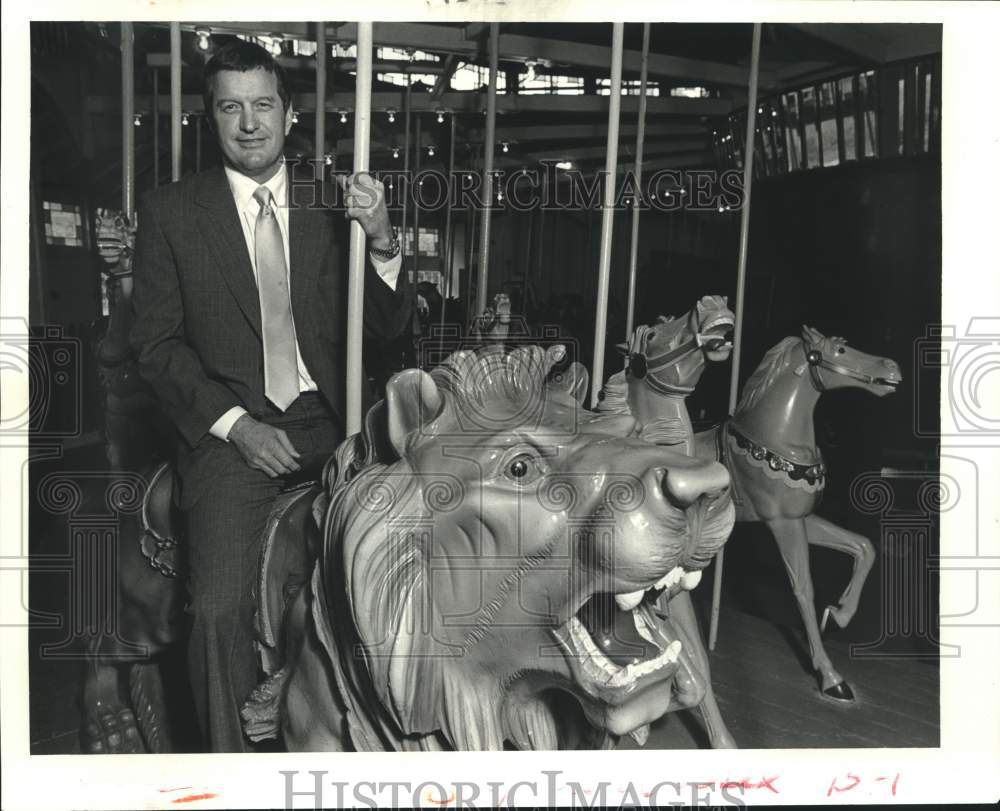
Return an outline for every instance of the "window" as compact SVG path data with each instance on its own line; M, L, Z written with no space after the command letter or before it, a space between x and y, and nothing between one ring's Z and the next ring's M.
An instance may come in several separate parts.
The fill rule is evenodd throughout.
M897 132L897 154L903 154L905 148L906 118L905 109L906 105L905 78L902 76L898 79L897 88L898 121Z
M489 68L473 64L463 63L455 70L451 82L451 89L459 91L473 90L488 86L489 80ZM497 91L506 91L506 77L504 71L498 71L497 78Z
M923 131L922 136L923 150L927 152L930 148L930 126L932 115L931 99L932 87L932 75L929 70L924 74L923 93L924 98L923 105Z
M699 98L706 98L710 97L710 93L708 89L704 87L674 87L670 89L670 96L678 97Z
M641 88L641 80L622 80L621 87L621 91L622 95L639 95ZM602 78L596 79L597 95L610 95L610 79ZM659 96L659 85L655 82L647 82L647 97Z
M805 161L804 168L813 168L821 165L820 154L820 142L817 121L817 101L815 91L812 87L801 90L800 109L800 114L802 118L802 125L805 135Z
M410 84L422 83L428 85L434 85L437 78L434 74L425 74L385 73L378 73L375 80L400 86L406 87L409 79Z
M834 166L839 164L839 157L840 149L839 145L836 98L833 82L825 82L820 87L820 114L821 148L822 166Z
M535 75L530 81L525 73L521 76L518 93L526 95L546 94L582 95L585 91L583 77L545 74L543 75Z
M797 92L783 94L782 101L782 106L784 114L785 134L787 145L786 157L788 170L792 171L802 168L802 142L800 130L799 111L799 101Z
M859 76L859 108L862 119L862 140L863 152L862 157L874 157L878 154L877 149L875 81L874 71L869 71Z
M855 77L847 77L839 80L837 87L839 96L839 107L841 114L843 133L842 140L845 160L857 160L857 133L855 123L855 106L854 85Z
M61 246L82 247L82 221L80 207L71 204L42 201L44 229L47 244Z
M421 256L438 257L438 228L419 228L419 252ZM411 226L406 231L403 248L403 252L408 254L412 252L413 248L413 230Z
M376 58L382 60L397 60L410 61L411 55L406 50L387 46L376 48ZM412 60L417 61L425 61L440 62L440 56L427 52L414 50L412 56Z

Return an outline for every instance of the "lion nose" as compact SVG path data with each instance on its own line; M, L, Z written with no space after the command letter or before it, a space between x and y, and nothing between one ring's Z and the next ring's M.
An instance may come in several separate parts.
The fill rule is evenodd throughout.
M705 495L717 494L730 486L730 475L724 466L717 462L706 462L701 465L666 469L663 475L662 484L663 491L676 506L686 508Z

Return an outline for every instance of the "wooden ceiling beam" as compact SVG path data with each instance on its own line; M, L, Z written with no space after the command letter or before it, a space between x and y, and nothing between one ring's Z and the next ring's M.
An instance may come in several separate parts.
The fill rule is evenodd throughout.
M497 127L496 131L497 139L520 143L544 140L578 140L607 138L607 122L598 124L566 124L552 125ZM658 136L693 135L706 134L708 130L703 124L647 124L645 128L646 138L654 138ZM619 134L621 138L635 137L637 126L633 124L620 125ZM484 136L483 130L478 129L467 132L464 140L474 143L481 143Z
M607 114L608 96L498 95L496 101L497 113ZM731 100L676 97L647 98L647 115L664 114L682 116L726 116L732 109ZM482 113L485 109L485 95L480 92L456 92L452 91L433 99L430 93L412 93L411 110L415 112L436 112L440 110L461 113ZM405 89L398 91L380 91L372 93L371 107L373 111L401 110ZM96 114L120 113L120 98L116 96L89 96L89 110ZM354 110L354 93L336 93L326 99L327 113ZM303 113L316 111L315 93L295 93L292 106ZM202 112L204 108L200 94L184 94L181 107L188 112ZM622 113L636 113L639 99L633 95L621 98ZM136 112L151 112L151 97L145 94L136 96ZM169 114L170 99L168 94L160 94L159 107L160 113Z

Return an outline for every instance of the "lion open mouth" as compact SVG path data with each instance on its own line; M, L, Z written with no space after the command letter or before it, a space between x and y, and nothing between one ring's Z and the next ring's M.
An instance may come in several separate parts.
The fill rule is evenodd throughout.
M678 565L648 588L621 594L600 593L593 596L569 620L556 630L555 635L564 649L577 682L588 695L610 705L619 705L653 684L674 678L680 665L682 643L668 622L656 611L656 602L662 595L667 601L681 591L696 588L701 578L701 571L688 571Z

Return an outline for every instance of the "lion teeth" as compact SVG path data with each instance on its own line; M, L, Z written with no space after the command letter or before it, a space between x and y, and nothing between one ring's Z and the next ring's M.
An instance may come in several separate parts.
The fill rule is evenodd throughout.
M675 566L672 570L665 575L656 583L654 587L660 589L668 589L670 588L680 581L684 574L684 569L679 566Z
M615 595L615 600L618 607L625 611L630 611L637 607L641 602L644 596L645 590L641 589L633 592Z
M693 572L686 572L681 579L681 584L684 589L689 591L694 589L700 582L702 575L701 569Z

